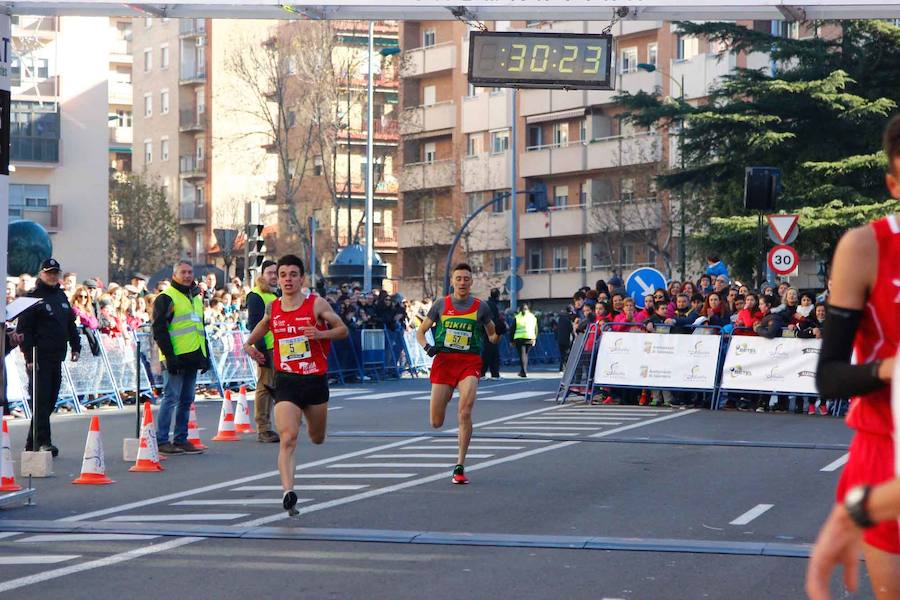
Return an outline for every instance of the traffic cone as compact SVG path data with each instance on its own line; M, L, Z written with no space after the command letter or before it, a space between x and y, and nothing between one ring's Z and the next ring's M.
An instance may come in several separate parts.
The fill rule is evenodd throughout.
M84 453L81 475L71 482L74 484L87 484L98 485L115 483L105 475L105 462L103 444L100 435L100 426L99 417L95 415L91 420Z
M3 409L0 409L0 421L2 421L2 434L0 434L0 466L0 491L9 492L19 491L23 488L16 483L12 458L10 447L10 439L7 422L3 418Z
M199 436L199 430L197 424L197 420L195 404L192 402L190 409L188 427L188 437L187 442L191 444L196 448L201 449L206 449L209 447L203 444Z
M234 413L230 390L226 390L222 403L220 418L217 435L211 441L238 441L239 439L235 432Z
M235 412L235 431L238 433L254 433L251 425L246 390L246 386L241 386L238 396L237 406Z
M160 463L156 435L150 403L146 402L144 405L144 418L141 430L141 436L139 449L136 464L128 470L131 472L152 472L163 471L164 469Z
M641 397L640 395L639 405L642 406L646 406L648 403L648 397L647 390L642 390Z

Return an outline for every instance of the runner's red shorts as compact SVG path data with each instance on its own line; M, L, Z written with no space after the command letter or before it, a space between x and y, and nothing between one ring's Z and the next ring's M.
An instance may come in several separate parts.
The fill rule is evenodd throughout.
M857 431L851 443L848 462L845 466L837 487L837 501L842 502L847 491L858 485L876 485L894 479L894 451L891 437ZM864 531L864 540L867 544L889 553L900 554L900 531L897 520L889 520Z
M469 353L439 353L433 360L430 375L430 382L434 384L443 384L457 387L460 381L468 377L480 378L482 369L482 359L480 355Z

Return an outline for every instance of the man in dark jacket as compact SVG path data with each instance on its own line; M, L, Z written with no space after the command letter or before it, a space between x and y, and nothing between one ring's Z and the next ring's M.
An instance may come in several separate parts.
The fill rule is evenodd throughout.
M51 442L50 416L55 408L61 384L62 366L67 350L71 346L71 361L77 361L81 351L80 337L75 322L75 315L63 290L59 285L61 267L54 258L43 261L36 287L27 296L42 299L41 305L22 314L18 320L17 330L22 336L21 349L25 358L30 390L34 390L34 378L36 377L37 398L32 398L33 423L29 430L26 446L28 452L36 448L43 451L50 451L55 458L59 451ZM33 364L34 355L38 363Z
M254 346L267 358L265 364L258 364L258 378L254 400L254 414L258 432L258 441L265 443L278 443L280 438L272 428L272 410L275 402L272 393L274 386L274 374L272 360L274 345L274 336L270 333ZM261 265L260 274L253 289L247 296L247 309L248 313L247 328L251 332L265 316L266 308L277 296L277 273L276 262L266 259Z
M759 336L771 339L782 336L783 329L788 326L783 313L779 312L772 312L772 308L780 304L773 296L759 296L759 309L763 316L758 322L754 324L753 329Z
M482 352L482 376L483 378L490 369L492 379L500 379L500 370L499 345L491 343L487 340L485 340ZM500 298L500 292L498 288L492 288L487 303L489 309L491 318L495 324L497 334L502 337L508 330L505 319L500 318L500 311L498 303Z
M196 382L198 370L209 369L209 351L206 338L200 289L194 284L193 269L190 262L180 261L174 266L171 286L157 296L153 306L152 326L153 336L165 365L165 387L157 418L157 440L160 453L169 455L202 452L187 441L189 412L194 399ZM173 444L169 440L173 409L175 413L175 422Z
M574 330L572 320L569 311L565 310L560 312L557 324L557 340L560 353L560 372L564 371L574 336Z

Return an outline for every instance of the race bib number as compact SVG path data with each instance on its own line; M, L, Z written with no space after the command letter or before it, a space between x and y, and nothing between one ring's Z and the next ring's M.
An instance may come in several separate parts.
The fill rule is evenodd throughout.
M444 342L444 346L451 349L463 351L468 351L471 346L472 333L471 332L452 329L447 329Z
M279 351L282 362L291 361L302 360L311 358L311 353L309 341L306 335L279 340Z

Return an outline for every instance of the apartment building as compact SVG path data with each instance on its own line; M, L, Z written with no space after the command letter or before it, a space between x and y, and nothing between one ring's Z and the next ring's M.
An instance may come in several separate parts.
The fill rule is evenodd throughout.
M110 64L109 19L98 17L58 17L14 16L12 20L12 47L11 76L12 94L10 142L11 148L9 219L29 219L41 224L50 232L54 255L66 270L76 271L80 277L97 276L107 278L108 222L108 96L107 73Z
M230 67L229 55L240 51L246 44L259 43L269 35L272 22L198 19L174 19L144 17L134 19L132 24L134 121L133 171L145 173L163 187L178 218L182 255L197 264L213 263L221 253L213 233L216 228L242 229L247 202L262 202L269 191L274 174L263 148L263 137L241 111L252 101ZM215 78L217 94L212 94L212 83Z
M132 50L132 18L120 17L110 17L109 22L109 36L110 40L109 59L108 95L109 111L108 117L109 135L109 165L111 170L120 173L131 172L132 162L133 122L132 72L133 59Z

